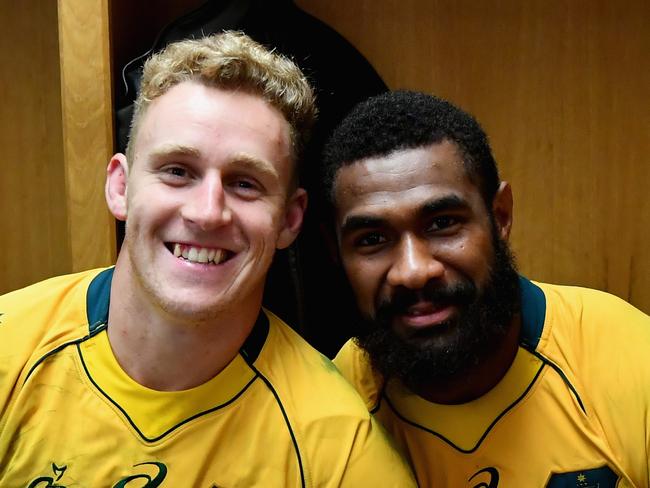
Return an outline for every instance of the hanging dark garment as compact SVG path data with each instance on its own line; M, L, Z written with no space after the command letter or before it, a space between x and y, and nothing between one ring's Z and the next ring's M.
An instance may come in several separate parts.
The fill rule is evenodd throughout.
M323 196L319 166L321 147L329 132L356 103L387 90L386 85L365 58L348 42L330 27L296 7L291 0L213 0L168 25L159 35L148 52L128 63L122 74L127 94L117 97L123 102L116 109L116 132L118 150L123 152L126 147L134 100L139 88L142 66L148 54L162 50L168 43L187 38L196 38L226 30L241 30L260 43L286 55L295 61L307 76L316 91L319 117L301 169L301 184L309 193L309 207L300 237L291 248L277 253L268 277L264 300L264 305L284 319L321 351L331 356L352 333L357 322L354 303L342 273L333 262L323 234L330 212Z

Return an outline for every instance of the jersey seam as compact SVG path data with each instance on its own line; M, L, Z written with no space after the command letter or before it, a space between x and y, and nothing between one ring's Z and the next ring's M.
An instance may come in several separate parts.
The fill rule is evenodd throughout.
M179 422L159 435L151 438L146 436L138 427L126 411L98 385L90 373L85 362L79 345L82 341L76 344L78 354L84 373L95 389L100 395L112 405L119 410L123 417L143 441L151 444L159 441L172 433L184 425L189 423L194 420L226 407L236 401L253 383L257 379L257 375L252 378L239 392L227 401L223 403L193 415ZM104 327L98 330L102 330L106 327Z
M87 340L92 337L95 333L90 333L82 337L70 340L59 345L44 354L37 359L30 368L23 382L23 386L25 385L37 367L47 359L52 356L59 353L67 347L77 345Z
M544 363L549 365L550 368L556 372L567 386L578 403L580 408L585 415L588 416L586 409L582 400L577 390L568 378L564 372L558 365L542 354L539 351L526 348L528 351L539 359Z
M466 454L470 454L474 452L478 449L489 433L503 417L522 401L523 401L536 383L545 367L546 363L542 363L534 377L522 394L507 407L490 423L473 448L469 449L464 449L454 443L441 434L435 431L410 420L403 416L392 403L384 391L381 396L386 400L386 403L398 418L402 421L414 427L429 433L446 443L451 447L460 452Z
M294 432L285 409L281 401L277 392L270 381L256 368L252 362L250 362L246 356L242 355L242 356L248 365L254 372L266 385L272 393L279 407L290 435L295 451L298 462L301 481L301 487L304 488L307 486L306 477L299 446Z

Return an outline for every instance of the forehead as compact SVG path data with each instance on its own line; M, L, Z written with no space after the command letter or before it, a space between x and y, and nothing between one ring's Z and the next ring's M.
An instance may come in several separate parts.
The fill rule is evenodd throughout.
M145 112L136 137L135 159L159 146L169 146L176 145L193 148L200 153L211 152L216 146L222 151L249 153L255 157L270 160L291 158L290 133L289 124L280 112L260 97L242 91L228 90L207 86L197 82L188 81L176 85L150 103Z
M339 224L352 214L364 214L380 217L387 217L393 214L402 214L411 210L416 211L424 204L438 199L455 196L467 202L469 206L482 205L482 201L478 187L470 180L464 165L462 157L455 144L448 141L421 147L397 151L385 156L364 159L340 168L335 177L334 196Z

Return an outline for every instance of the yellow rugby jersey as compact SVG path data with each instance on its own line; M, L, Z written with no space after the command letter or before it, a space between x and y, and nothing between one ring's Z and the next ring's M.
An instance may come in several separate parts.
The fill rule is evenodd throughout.
M460 405L433 404L413 394L396 381L383 382L371 369L366 354L350 341L333 361L364 397L366 404L407 453L420 486L489 488L502 487L649 488L650 479L650 318L627 303L609 294L583 288L536 284L522 278L522 331L519 349L513 364L496 388L476 400Z
M262 313L241 351L222 372L204 384L186 391L158 392L139 385L123 372L113 355L106 332L112 268L55 278L0 297L0 487L55 487L263 487L414 486L409 469L391 447L382 428L375 424L363 403L330 363L270 312Z

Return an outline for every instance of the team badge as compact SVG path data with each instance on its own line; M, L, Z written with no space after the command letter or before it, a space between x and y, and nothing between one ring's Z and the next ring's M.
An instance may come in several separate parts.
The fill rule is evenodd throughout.
M558 473L552 475L547 485L547 488L615 488L617 482L619 478L607 465L603 467L558 474Z

